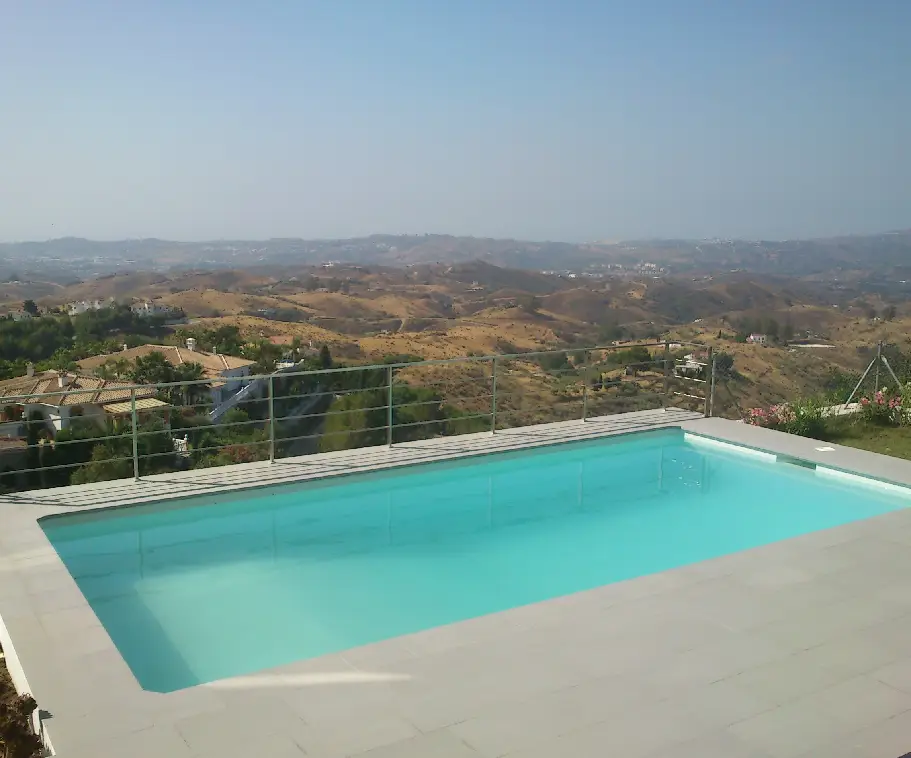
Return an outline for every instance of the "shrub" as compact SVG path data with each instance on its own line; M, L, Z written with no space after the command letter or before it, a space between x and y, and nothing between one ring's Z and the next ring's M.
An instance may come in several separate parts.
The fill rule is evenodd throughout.
M30 725L30 717L37 707L35 700L29 695L17 695L5 673L0 680L0 754L8 758L37 758L43 754L41 741L32 731Z
M861 418L870 423L880 425L903 425L911 423L911 385L905 385L900 391L894 392L890 390L879 390L871 396L864 396L859 400Z
M750 424L805 437L819 438L825 433L825 421L824 406L820 401L813 399L805 399L786 404L774 405L767 409L759 408L751 409L746 420Z
M543 370L549 372L558 372L567 370L572 368L568 361L568 357L566 353L545 353L536 357L536 361Z

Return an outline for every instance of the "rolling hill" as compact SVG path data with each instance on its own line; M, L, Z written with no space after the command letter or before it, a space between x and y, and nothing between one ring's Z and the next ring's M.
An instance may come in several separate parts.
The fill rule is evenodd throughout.
M432 264L466 264L478 261L506 268L532 270L594 270L614 266L630 267L644 260L665 267L672 273L716 273L740 270L755 274L807 277L822 275L880 286L911 280L911 229L887 233L804 240L648 240L576 243L430 235L373 235L368 237L332 240L278 239L251 241L178 242L155 239L102 242L73 238L34 242L0 243L0 280L16 271L20 279L46 280L64 284L81 271L81 279L124 270L225 269L307 266L329 261L348 264L403 267ZM42 271L44 276L24 275Z

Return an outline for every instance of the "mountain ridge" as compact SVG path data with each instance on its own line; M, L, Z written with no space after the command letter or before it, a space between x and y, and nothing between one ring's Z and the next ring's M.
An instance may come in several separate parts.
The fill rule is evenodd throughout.
M668 239L639 241L574 243L429 234L421 235L376 235L342 239L277 238L268 240L216 240L201 242L182 242L151 238L100 242L78 237L0 244L0 278L14 271L52 270L58 282L67 274L70 280L132 269L251 268L262 266L310 265L335 263L405 267L438 263L461 264L477 261L505 268L541 271L574 272L624 270L645 262L673 274L707 274L736 270L763 274L793 276L861 277L868 275L911 280L911 229L876 234L780 241L723 239L695 240Z

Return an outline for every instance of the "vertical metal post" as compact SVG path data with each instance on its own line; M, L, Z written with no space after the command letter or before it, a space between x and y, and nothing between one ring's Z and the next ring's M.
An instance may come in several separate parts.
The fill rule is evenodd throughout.
M390 365L387 372L388 386L387 409L387 445L392 448L393 442L393 367Z
M704 417L710 417L710 393L708 385L705 392L704 409ZM708 353L708 358L707 365L714 367L715 358L713 348L709 346ZM708 376L706 382L710 381ZM714 374L714 370L712 367L712 371Z
M491 416L491 434L495 434L496 430L497 400L497 372L498 360L495 355L492 359L492 393Z
M588 369L589 357L588 351L582 351L583 361L583 404L582 419L583 423L587 420L588 410L588 387L590 378Z
M132 452L134 480L138 482L140 478L139 467L138 442L138 417L136 405L136 394L135 389L131 389L131 412L132 434Z
M269 456L270 463L274 463L276 448L274 396L274 376L270 374L268 380L268 404L269 426Z
M664 345L664 356L663 360L664 364L663 395L662 405L666 408L669 402L670 380L670 342L666 338Z
M877 392L879 391L880 376L880 366L882 362L882 349L883 343L880 341L877 346L877 350L875 372L875 386L874 391Z
M710 387L709 417L714 417L715 392L716 380L716 367L717 357L713 354L711 364Z

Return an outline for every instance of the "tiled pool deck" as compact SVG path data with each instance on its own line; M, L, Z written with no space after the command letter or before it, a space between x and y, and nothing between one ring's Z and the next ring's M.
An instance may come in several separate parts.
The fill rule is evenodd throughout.
M911 510L901 511L693 565L262 672L166 694L142 691L36 522L45 515L414 462L668 426L911 485L911 463L840 447L824 452L813 441L673 410L641 413L440 440L261 464L6 496L0 502L0 636L20 685L23 673L45 716L43 723L60 758L282 758L363 756L367 758L638 758L896 758L911 750Z

